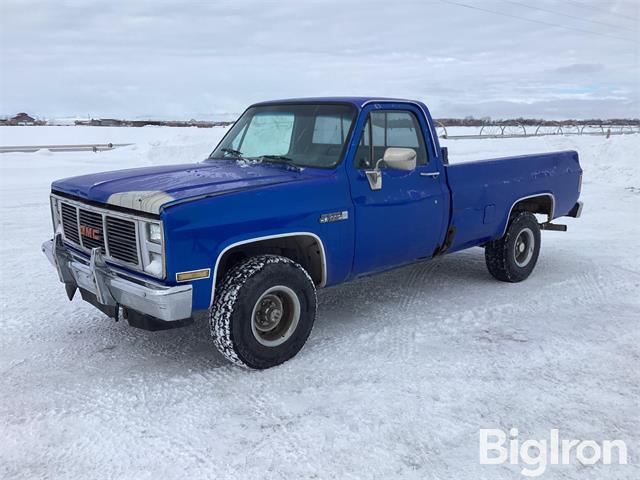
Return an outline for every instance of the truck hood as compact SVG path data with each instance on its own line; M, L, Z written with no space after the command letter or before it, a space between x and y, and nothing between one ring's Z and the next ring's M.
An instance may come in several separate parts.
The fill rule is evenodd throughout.
M168 204L197 197L216 195L264 186L307 180L318 176L313 170L305 169L300 171L283 165L269 164L249 164L233 160L215 160L200 163L150 167L114 171L73 177L55 181L52 185L52 191L69 194L86 200L108 204L153 214L159 214L162 207Z

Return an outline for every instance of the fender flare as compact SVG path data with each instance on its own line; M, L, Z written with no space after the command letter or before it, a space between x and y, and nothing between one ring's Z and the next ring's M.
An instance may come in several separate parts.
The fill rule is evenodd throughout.
M509 222L513 209L515 205L524 200L540 197L549 197L551 201L551 210L548 214L548 221L551 222L554 217L556 203L555 201L555 197L552 193L548 192L541 192L539 193L525 196L519 198L512 203L505 221L504 227L500 236L504 236L508 227Z
M266 240L281 238L300 236L305 236L313 238L317 242L320 247L321 269L322 274L321 281L318 285L318 289L324 287L327 281L327 264L326 251L322 239L315 233L307 231L298 231L296 232L288 232L276 234L257 237L253 237L232 243L226 246L221 250L216 259L215 265L213 271L211 292L210 309L213 305L215 294L217 275L218 270L221 260L227 252L236 247Z

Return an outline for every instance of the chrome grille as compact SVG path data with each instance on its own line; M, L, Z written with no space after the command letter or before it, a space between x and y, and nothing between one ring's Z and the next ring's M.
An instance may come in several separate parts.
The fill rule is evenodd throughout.
M77 209L73 206L68 204L62 203L61 208L61 212L63 228L63 232L65 236L65 238L77 244L80 244L78 225L78 218Z
M106 221L106 227L108 246L110 254L113 258L130 263L138 264L138 256L136 236L136 227L134 222L115 217L107 216Z
M103 231L103 216L99 213L80 209L79 213L80 225L80 234L83 248L92 249L99 246L103 254L105 252L104 236Z
M93 207L84 207L76 202L70 202L60 199L60 211L62 220L64 239L88 252L93 248L99 247L108 259L130 264L142 270L138 247L138 232L135 219L130 220L122 215L112 214L111 212Z

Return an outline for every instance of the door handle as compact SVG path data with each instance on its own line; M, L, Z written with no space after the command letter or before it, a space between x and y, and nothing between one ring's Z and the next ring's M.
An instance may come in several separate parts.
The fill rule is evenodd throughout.
M420 172L420 176L435 178L437 178L440 174L440 172Z

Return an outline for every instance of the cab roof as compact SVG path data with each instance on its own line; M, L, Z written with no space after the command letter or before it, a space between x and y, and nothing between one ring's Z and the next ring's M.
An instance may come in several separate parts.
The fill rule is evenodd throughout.
M397 98L377 97L363 97L341 96L334 96L332 97L308 97L273 100L255 103L251 106L266 105L271 105L287 103L349 103L354 105L359 108L362 108L366 103L376 101L386 101L403 102L423 105L422 103L414 100Z

